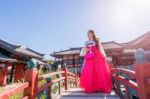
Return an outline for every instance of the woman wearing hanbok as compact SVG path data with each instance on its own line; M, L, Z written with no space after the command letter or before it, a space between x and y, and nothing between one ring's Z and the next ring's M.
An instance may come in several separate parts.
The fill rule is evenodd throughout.
M81 75L80 80L81 78L80 87L83 88L86 93L97 92L110 92L112 88L111 77L111 75L109 67L107 63L106 56L105 54L102 46L98 39L97 39L93 30L89 30L87 34L88 36L88 41L85 42L85 45L83 49L85 53L84 58L84 63L82 68Z

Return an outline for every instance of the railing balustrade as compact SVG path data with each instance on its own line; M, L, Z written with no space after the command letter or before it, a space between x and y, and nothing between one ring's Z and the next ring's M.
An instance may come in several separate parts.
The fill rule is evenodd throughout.
M117 68L113 68L111 69L112 75L112 77L114 89L119 96L123 99L150 99L150 64L138 64L134 65L135 67L135 71L133 71L125 69Z
M38 77L38 71L35 69L31 69L26 71L25 76L25 83L18 84L18 86L14 88L13 88L6 92L2 92L0 95L0 99L9 99L9 97L19 92L24 90L24 94L22 98L20 99L42 99L40 98L49 99L54 99L59 95L61 94L62 90L62 89L66 90L70 87L72 87L71 85L73 82L74 86L74 87L79 86L78 84L79 78L74 74L68 71L66 67L63 71L60 71L47 74L40 77ZM52 79L52 75L53 77L54 75L58 75L58 78L54 79ZM58 90L58 95L54 95L53 94L54 91L54 94L57 94L57 92L56 90ZM41 81L44 82L41 84L37 84ZM57 89L56 88L57 86Z
M80 80L77 76L77 75L73 73L68 71L66 67L64 70L47 74L42 76L38 77L38 73L37 69L30 69L25 72L25 83L17 84L19 85L15 87L10 89L11 90L5 91L0 93L0 99L9 99L9 97L19 92L23 91L23 97L22 95L21 99L42 99L40 98L48 99L54 99L58 96L64 91L69 89L69 87L78 87L80 82ZM135 71L127 70L129 69L114 68L112 64L108 65L110 66L112 75L112 79L115 92L123 99L150 99L150 64L138 64L134 65L135 67ZM53 77L53 76L56 76L54 80Z

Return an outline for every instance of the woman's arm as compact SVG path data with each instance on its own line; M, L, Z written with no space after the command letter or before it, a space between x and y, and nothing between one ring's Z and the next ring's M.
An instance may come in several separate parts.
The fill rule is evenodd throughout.
M85 42L84 45L81 50L80 55L80 56L84 56L89 50L87 46L87 42Z
M106 58L106 54L103 47L102 48L102 44L99 40L99 44L100 48L99 49Z

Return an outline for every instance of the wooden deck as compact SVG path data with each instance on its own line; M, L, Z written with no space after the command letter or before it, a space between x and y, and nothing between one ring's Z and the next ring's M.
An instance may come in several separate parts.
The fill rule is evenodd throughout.
M58 99L121 99L118 95L117 96L113 90L111 93L92 93L90 94L84 93L82 89L78 88L72 88L68 90L67 90L63 93L62 94Z

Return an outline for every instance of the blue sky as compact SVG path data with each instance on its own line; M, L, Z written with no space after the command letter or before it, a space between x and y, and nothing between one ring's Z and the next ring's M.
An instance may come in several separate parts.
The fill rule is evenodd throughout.
M47 59L49 55L54 51L58 51L62 49L66 49L71 47L75 47L82 46L84 41L87 39L86 34L87 30L91 29L95 30L97 36L101 38L102 41L110 41L115 40L118 42L122 42L129 41L137 37L150 30L150 0L0 0L0 38L16 44L26 45L31 48L42 53L48 54L46 56Z

